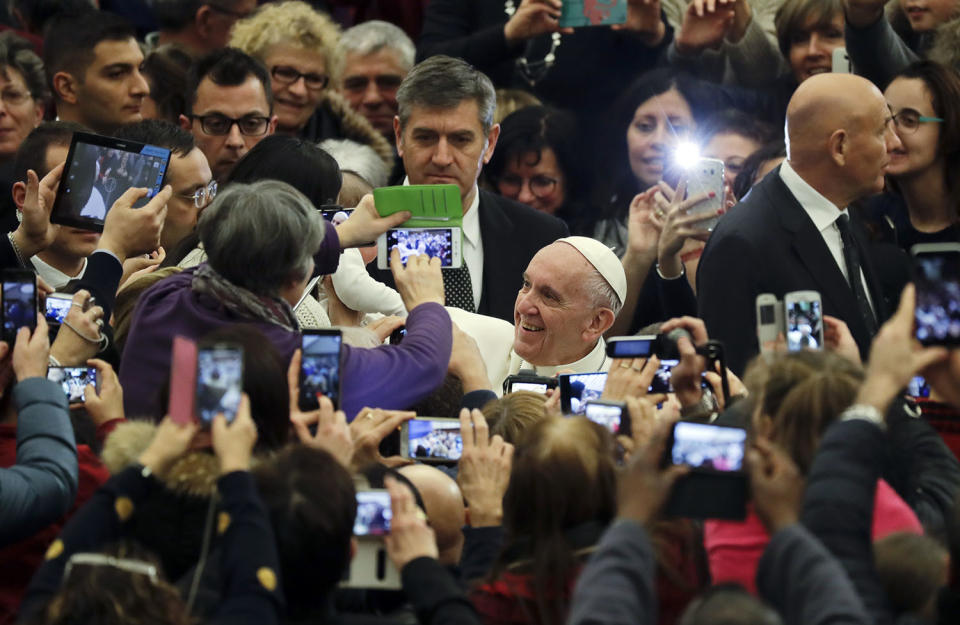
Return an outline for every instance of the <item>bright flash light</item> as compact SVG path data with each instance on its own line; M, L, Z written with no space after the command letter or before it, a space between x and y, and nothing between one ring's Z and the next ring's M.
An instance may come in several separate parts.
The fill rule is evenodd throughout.
M674 161L677 166L683 169L688 169L696 165L700 157L699 147L694 142L684 141L678 144L674 152Z

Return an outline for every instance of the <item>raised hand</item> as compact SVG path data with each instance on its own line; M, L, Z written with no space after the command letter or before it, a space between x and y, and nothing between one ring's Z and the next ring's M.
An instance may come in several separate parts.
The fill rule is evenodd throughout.
M391 253L390 263L396 286L408 311L411 311L419 305L428 302L445 303L445 294L440 262L440 258L430 258L425 255L413 255L408 258L406 267L401 263L399 250L393 249Z
M59 227L50 223L50 216L63 169L65 163L61 163L40 180L34 170L28 170L25 199L22 208L22 220L14 234L14 239L24 261L47 247L54 241L59 231Z
M502 524L503 508L503 499L509 483L514 448L511 444L504 442L501 436L496 435L490 440L487 422L480 411L463 409L460 414L461 432L463 443L463 451L460 461L457 481L468 507L468 522L473 527L498 526Z
M434 532L427 522L425 512L419 508L409 487L396 479L388 474L383 481L391 499L392 518L390 533L384 538L387 552L397 570L401 571L410 562L420 557L439 558L439 552Z
M504 33L508 44L518 43L545 33L554 32L560 30L558 21L561 16L562 0L522 0L504 27ZM563 32L571 32L568 28Z
M683 54L695 55L706 49L719 47L734 23L735 13L734 8L735 2L731 0L693 0L688 6L679 32L676 40L677 50Z

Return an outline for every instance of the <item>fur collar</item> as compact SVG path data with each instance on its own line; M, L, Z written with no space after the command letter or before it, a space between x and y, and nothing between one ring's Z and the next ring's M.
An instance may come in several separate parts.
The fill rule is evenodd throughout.
M939 62L960 72L960 16L943 24L937 28L933 43L927 54L927 58ZM957 103L948 103L951 107Z
M324 89L320 105L341 121L345 138L367 145L373 148L385 163L389 171L394 165L394 153L393 148L387 140L377 131L372 126L368 120L352 108L342 95L330 89Z
M219 477L219 464L217 458L210 452L204 450L190 451L175 463L169 472L159 480L168 489L181 494L206 497L214 495L217 491L216 483ZM104 463L111 474L115 474L134 464L149 445L158 427L151 422L128 420L115 428L105 442L101 456Z

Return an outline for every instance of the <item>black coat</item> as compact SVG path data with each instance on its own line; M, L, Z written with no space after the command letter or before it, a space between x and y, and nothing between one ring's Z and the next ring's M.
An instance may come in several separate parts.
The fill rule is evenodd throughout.
M846 321L865 361L872 338L860 315L854 294L814 223L780 178L778 168L767 176L729 213L721 220L704 249L697 275L698 309L711 337L725 343L728 368L741 375L748 362L759 350L756 334L755 298L762 293L772 293L782 300L786 293L802 290L814 290L820 292L824 314ZM861 265L879 323L885 321L896 308L902 288L909 280L909 263L904 253L888 244L870 243L854 211L850 225L862 251Z
M522 285L522 275L533 256L543 247L569 234L566 224L558 219L501 196L481 190L478 208L480 229L484 250L483 272L481 297L476 313L501 318L512 323L516 296ZM368 272L376 279L390 286L396 287L390 270L380 270L371 265Z

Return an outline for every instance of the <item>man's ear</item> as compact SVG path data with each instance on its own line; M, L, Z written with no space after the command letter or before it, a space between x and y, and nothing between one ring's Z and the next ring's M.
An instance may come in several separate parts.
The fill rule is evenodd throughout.
M400 123L400 119L398 115L395 115L393 122L397 152L402 159L403 153L402 130Z
M190 119L185 114L180 114L178 120L180 128L181 128L189 132L192 130L192 123Z
M594 342L602 336L614 323L616 316L611 309L604 307L596 308L594 315L586 329L584 330L583 335L585 342Z
M485 164L489 163L494 153L501 129L499 124L494 124L491 128L487 136L487 145L483 157L483 163Z
M22 210L25 201L26 185L24 182L18 181L13 184L11 191L13 200L17 210Z
M267 135L271 135L275 133L278 123L278 118L276 115L272 115L270 119L269 124Z
M210 36L213 29L212 21L214 10L208 4L203 4L197 10L194 16L194 27L198 36L202 39Z
M828 147L830 156L836 165L841 167L845 166L848 155L849 146L847 139L847 132L843 129L837 129L831 135L828 140Z
M52 79L52 85L56 96L60 99L69 104L76 104L78 99L77 90L77 82L73 75L64 71L55 73Z

